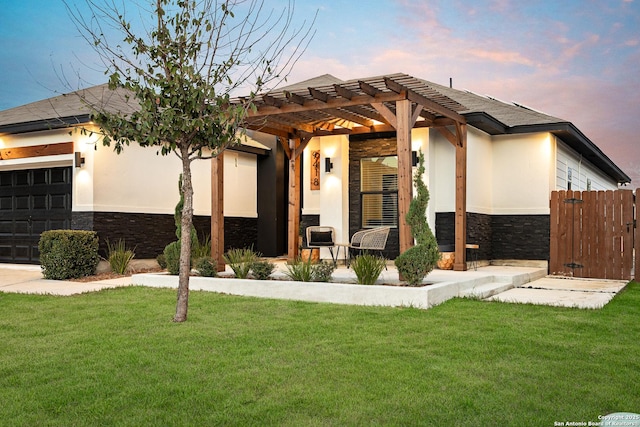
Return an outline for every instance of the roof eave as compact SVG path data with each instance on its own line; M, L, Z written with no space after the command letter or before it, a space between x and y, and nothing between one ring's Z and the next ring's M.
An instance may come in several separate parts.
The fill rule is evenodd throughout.
M91 114L85 114L83 115L78 115L40 120L18 123L4 125L0 125L0 134L17 134L66 128L75 125L87 123L91 120Z
M631 178L626 174L590 140L574 125L570 122L557 122L559 123L538 124L515 126L507 129L507 134L515 134L541 132L548 132L560 138L560 139L584 158L599 168L606 174L617 181L618 184L626 184L631 182Z

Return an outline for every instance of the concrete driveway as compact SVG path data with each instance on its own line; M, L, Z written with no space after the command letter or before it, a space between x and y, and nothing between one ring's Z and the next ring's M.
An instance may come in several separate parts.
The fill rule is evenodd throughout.
M127 277L96 282L84 282L49 280L43 279L40 266L26 265L0 264L0 292L41 294L62 295L66 296L101 290L102 289L130 285L131 279Z

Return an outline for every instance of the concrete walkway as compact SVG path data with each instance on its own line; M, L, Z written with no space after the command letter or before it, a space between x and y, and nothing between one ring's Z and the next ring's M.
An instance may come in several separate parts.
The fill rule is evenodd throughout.
M408 306L428 308L455 297L468 297L502 302L527 303L583 308L601 308L627 284L623 281L610 281L551 278L546 276L546 269L537 267L487 266L464 272L433 270L425 280L428 286L414 287L399 286L398 272L391 266L381 274L380 280L373 286L354 285L356 281L353 271L341 266L333 272L332 283L306 283L286 280L284 262L277 262L277 269L273 276L279 280L260 281L229 278L214 278L192 277L190 281L190 289L258 297L344 304L391 306ZM0 292L26 293L60 295L71 295L130 285L177 288L177 277L164 274L149 273L114 279L87 282L44 280L39 266L0 264ZM227 275L232 276L231 270L227 267Z
M569 278L545 277L519 287L510 289L489 298L494 301L538 304L568 307L594 309L602 308L606 304L621 290L626 286L627 281Z
M70 281L48 280L44 279L42 275L40 266L28 265L0 264L0 292L19 293L40 294L59 295L66 296L96 291L103 289L131 285L131 277L125 277L114 279L92 282L80 282Z

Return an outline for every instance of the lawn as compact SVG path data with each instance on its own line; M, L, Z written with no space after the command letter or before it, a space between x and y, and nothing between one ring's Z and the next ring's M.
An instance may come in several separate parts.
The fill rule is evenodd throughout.
M411 308L360 307L247 298L192 291L188 323L171 323L176 291L131 287L69 297L0 294L0 426L274 425L295 426L400 425L463 426L553 426L555 422L598 421L598 416L614 412L640 412L640 285L633 283L602 310L584 310L454 299L427 311Z

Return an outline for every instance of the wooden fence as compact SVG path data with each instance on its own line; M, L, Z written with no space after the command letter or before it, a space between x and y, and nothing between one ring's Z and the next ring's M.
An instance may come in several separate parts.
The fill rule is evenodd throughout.
M551 193L550 209L550 253L549 268L550 274L575 277L629 280L633 277L640 277L639 271L634 271L634 241L640 241L636 239L635 200L633 190L617 190L615 191L555 191ZM636 258L635 262L636 270L639 263Z

